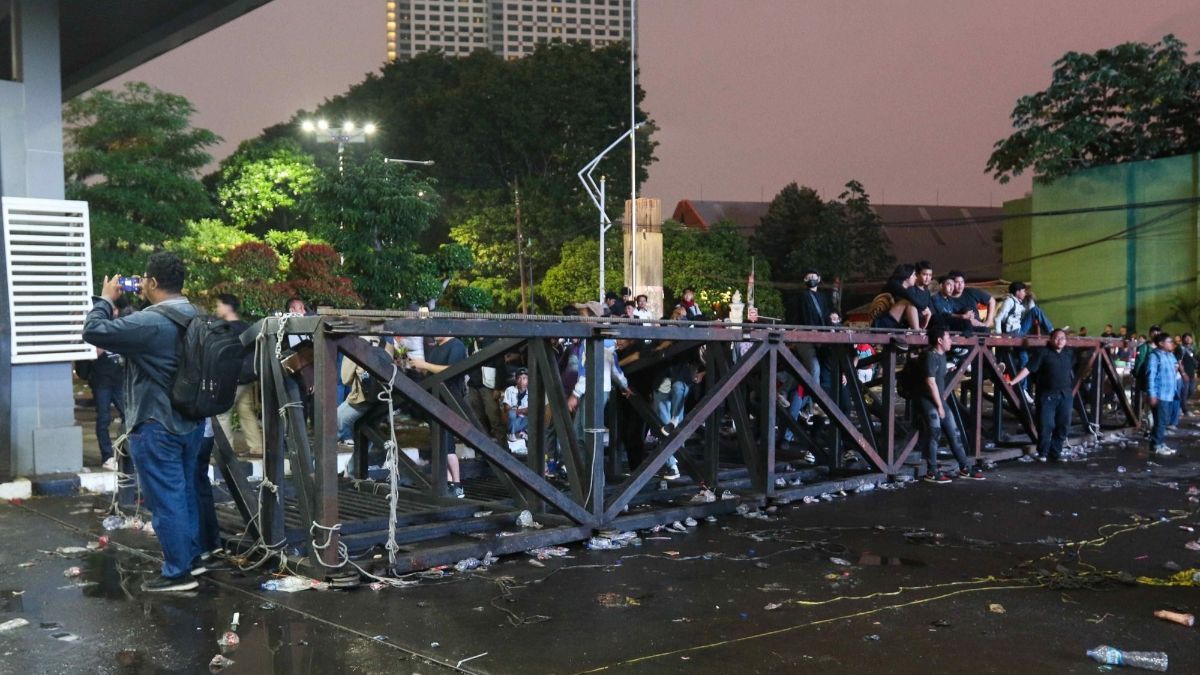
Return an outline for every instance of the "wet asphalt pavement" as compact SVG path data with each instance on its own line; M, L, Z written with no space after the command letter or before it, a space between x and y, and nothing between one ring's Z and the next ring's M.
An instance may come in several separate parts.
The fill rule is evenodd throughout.
M30 624L0 632L0 673L203 673L218 650L216 641L238 611L241 643L224 673L434 673L455 670L495 673L657 672L881 672L1082 673L1099 671L1083 652L1099 644L1169 653L1172 672L1200 673L1200 631L1153 618L1157 608L1200 613L1200 587L1138 585L1136 577L1165 579L1178 569L1200 568L1200 553L1183 547L1200 536L1200 518L1185 492L1200 481L1200 427L1190 425L1171 443L1182 450L1176 458L1155 459L1132 447L1105 445L1083 461L1054 465L1002 463L983 482L959 481L949 485L914 484L811 504L784 504L764 519L729 516L682 533L644 533L640 547L594 552L571 544L568 556L533 565L527 555L508 556L489 569L450 575L400 589L282 593L259 590L264 574L212 573L195 593L148 595L138 590L141 579L157 572L156 541L139 531L117 530L106 549L62 556L54 550L96 541L106 497L41 498L0 507L0 622L22 617ZM83 569L80 577L63 576L75 564Z

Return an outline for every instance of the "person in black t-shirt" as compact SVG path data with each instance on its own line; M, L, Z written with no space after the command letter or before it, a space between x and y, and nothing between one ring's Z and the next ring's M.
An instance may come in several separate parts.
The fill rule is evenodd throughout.
M949 334L940 326L934 326L927 331L931 349L922 356L919 366L924 377L917 401L920 432L918 447L923 449L927 465L927 473L922 480L932 483L946 483L951 481L950 477L938 471L937 456L939 435L944 434L959 466L957 477L982 481L984 477L980 470L972 468L966 455L956 417L945 409L942 395L947 373L946 354L952 346Z
M435 338L435 345L425 351L425 360L415 359L411 360L412 367L430 373L439 373L467 358L466 346L456 337L443 336ZM446 428L438 425L441 432L441 448L446 457L447 471L451 496L463 498L465 494L461 481L459 462L455 451L455 440L453 434ZM447 387L454 396L461 400L465 394L465 378L460 376L446 382Z
M1023 367L1013 378L1011 383L1014 387L1032 373L1037 373L1038 445L1038 461L1058 462L1071 421L1075 372L1075 350L1065 348L1067 337L1062 328L1053 330L1048 346L1034 353L1027 366Z
M960 304L956 313L970 312L975 320L983 322L986 328L990 329L994 324L996 308L996 299L990 294L980 289L966 286L965 276L961 271L952 270L945 275L953 280L955 287L952 296ZM980 305L986 306L986 320L981 317L978 309Z

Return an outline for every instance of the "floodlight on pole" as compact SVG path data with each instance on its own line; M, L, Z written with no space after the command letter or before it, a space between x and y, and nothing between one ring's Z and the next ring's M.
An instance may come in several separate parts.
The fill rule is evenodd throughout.
M372 123L366 123L360 127L350 120L344 121L340 128L332 128L327 120L321 119L316 121L304 120L301 124L301 130L312 135L319 144L328 142L337 143L339 173L343 171L344 165L343 160L346 143L365 143L367 137L374 134L378 128Z

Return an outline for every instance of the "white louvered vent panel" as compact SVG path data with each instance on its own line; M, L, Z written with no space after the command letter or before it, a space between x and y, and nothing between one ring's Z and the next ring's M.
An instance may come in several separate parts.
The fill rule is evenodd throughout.
M95 348L83 342L81 335L86 315L91 308L92 284L88 207L87 202L3 197L3 253L5 257L12 345L12 363L60 362L95 358Z

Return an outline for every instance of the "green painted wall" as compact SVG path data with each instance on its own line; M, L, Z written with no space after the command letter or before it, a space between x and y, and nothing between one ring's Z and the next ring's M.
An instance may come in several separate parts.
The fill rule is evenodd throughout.
M1005 280L1027 280L1031 278L1031 266L1032 246L1031 235L1032 219L1027 214L1032 211L1032 197L1027 197L1008 201L1003 204L1003 210L1006 216L1002 230L1002 275Z
M1085 326L1098 333L1105 323L1130 324L1140 332L1169 315L1169 300L1178 293L1197 294L1197 267L1200 262L1199 214L1196 203L1062 215L1043 215L1017 219L1006 225L1004 249L1005 272L1009 279L1029 280L1040 303L1056 325ZM1196 198L1200 195L1197 173L1198 155L1185 156L1093 168L1044 186L1035 183L1031 199L1005 203L1018 213L1026 200L1033 213ZM1198 329L1171 323L1168 330Z

